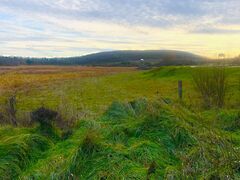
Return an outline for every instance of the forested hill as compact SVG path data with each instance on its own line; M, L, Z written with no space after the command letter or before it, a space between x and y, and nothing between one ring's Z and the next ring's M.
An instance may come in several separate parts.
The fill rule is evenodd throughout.
M34 58L12 57L6 57L0 56L0 65L77 65L98 66L134 66L145 65L149 66L170 65L193 65L200 64L208 60L201 56L195 55L191 53L181 51L165 50L149 50L147 51L119 51L103 52L82 56L77 57L59 58Z

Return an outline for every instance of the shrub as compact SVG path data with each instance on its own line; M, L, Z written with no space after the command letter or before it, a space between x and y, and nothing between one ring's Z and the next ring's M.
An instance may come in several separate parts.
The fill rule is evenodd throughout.
M57 117L58 113L55 111L48 109L44 107L42 107L36 110L31 113L31 119L34 121L36 121L40 123L41 125L46 124L51 124L52 120Z
M220 108L223 107L226 94L227 86L227 79L226 72L224 67L213 67L209 68L202 68L195 70L195 71L192 75L193 79L196 89L200 94L205 108L209 108L213 106Z
M52 132L53 125L53 121L57 119L58 114L57 112L46 108L44 107L42 107L36 110L31 113L31 120L34 122L38 122L40 125L40 130L45 133L48 134L49 134L51 130Z

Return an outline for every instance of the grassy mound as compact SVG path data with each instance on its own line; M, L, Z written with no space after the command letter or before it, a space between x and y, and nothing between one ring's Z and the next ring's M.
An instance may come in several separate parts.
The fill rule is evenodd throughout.
M34 134L22 133L22 134L11 136L6 136L5 138L1 137L0 150L0 173L2 178L5 179L11 178L10 179L17 177L24 169L28 167L31 162L35 162L39 157L41 153L49 148L51 144L51 142L45 138L36 134ZM1 129L1 131L5 131L8 129ZM7 130L11 130L11 128ZM16 131L19 132L19 130Z
M202 117L193 113L182 107L175 105L169 105L162 102L150 102L144 99L125 103L114 102L103 115L103 116L96 120L84 120L80 121L73 131L73 135L65 140L60 140L46 150L50 143L41 136L27 134L27 129L18 138L8 135L1 148L0 173L4 175L10 174L21 179L162 179L166 178L185 179L192 178L199 179L211 179L217 178L224 179L229 178L234 179L239 178L239 174L240 160L237 139L230 136L230 132L237 133L237 129L226 129L226 124L220 124L210 127ZM231 123L236 123L238 116L232 115ZM223 119L228 116L220 113L218 118ZM0 138L4 138L3 131L0 131Z

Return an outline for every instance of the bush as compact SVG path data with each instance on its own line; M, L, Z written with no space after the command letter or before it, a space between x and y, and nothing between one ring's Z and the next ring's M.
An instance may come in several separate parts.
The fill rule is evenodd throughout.
M58 113L55 111L48 109L44 107L42 107L36 110L31 113L31 119L34 121L36 121L40 123L41 124L47 124L51 123L52 120L57 117Z
M49 134L53 127L53 121L57 119L58 113L55 111L51 110L44 107L42 107L36 110L31 113L31 120L34 122L38 122L40 125L40 130L45 133L48 134Z
M227 79L226 72L224 67L212 67L210 68L201 68L196 70L193 74L193 79L196 89L200 94L205 108L209 108L214 106L219 108L223 107L226 94L227 86Z

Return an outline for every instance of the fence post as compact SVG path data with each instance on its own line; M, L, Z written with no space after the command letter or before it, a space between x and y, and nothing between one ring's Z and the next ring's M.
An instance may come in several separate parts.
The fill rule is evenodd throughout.
M178 83L178 95L180 100L182 100L182 80L179 80Z
M16 109L16 96L14 95L15 96L11 96L8 100L6 109L9 117L13 125L15 126L19 125L17 123L16 114L17 110Z

